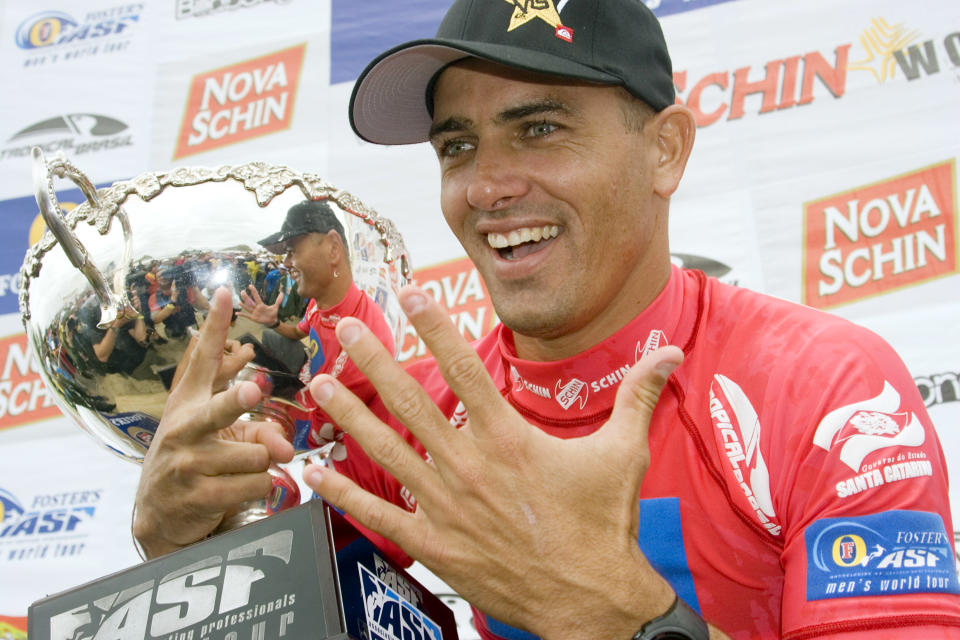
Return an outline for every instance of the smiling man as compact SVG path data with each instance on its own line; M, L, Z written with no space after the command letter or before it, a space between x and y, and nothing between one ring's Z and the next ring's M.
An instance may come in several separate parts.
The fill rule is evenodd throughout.
M335 468L308 467L304 479L322 496L436 572L473 605L475 625L484 639L817 638L960 638L960 611L943 456L918 391L897 355L879 337L840 319L738 288L669 264L668 210L693 144L695 125L689 110L675 103L670 58L655 16L638 0L571 0L564 3L457 0L434 38L401 45L372 61L357 82L351 102L351 123L362 138L387 145L430 141L440 159L443 215L486 281L501 324L471 347L462 342L439 305L418 288L401 291L401 304L436 359L401 371L363 323L347 318L337 324L338 341L380 392L368 409L331 376L317 376L310 385L315 399L350 435ZM257 394L240 384L226 396L198 388L190 402L210 408L202 420L170 403L163 422L175 433L218 434ZM161 515L195 537L212 528L193 514L212 512L195 489ZM199 375L211 376L218 366L223 319L217 311L201 339L208 358L191 364ZM273 441L266 437L261 448L229 459L233 477L262 477ZM149 523L160 511L152 508L135 531L146 544L163 538ZM140 488L158 485L160 472Z

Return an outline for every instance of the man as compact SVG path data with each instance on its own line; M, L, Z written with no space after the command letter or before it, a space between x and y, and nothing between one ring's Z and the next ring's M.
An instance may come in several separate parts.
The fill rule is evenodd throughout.
M358 288L353 280L349 259L348 244L343 226L327 202L307 200L291 207L280 230L259 242L269 250L286 254L285 260L296 280L299 292L309 299L305 313L298 324L283 323L278 313L284 298L279 295L272 305L265 304L255 286L251 284L247 292L241 292L242 309L241 315L265 325L277 332L280 336L263 335L264 346L275 354L290 353L283 341L300 341L307 337L306 358L295 366L305 366L303 374L306 381L321 373L331 374L360 398L369 401L376 393L365 377L348 358L335 337L334 328L341 317L356 317L371 329L389 352L394 353L393 335L380 309L372 299ZM314 410L308 415L297 415L299 427L310 422L309 433L299 428L307 440L300 445L320 446L339 437L325 412ZM312 398L304 391L301 399L305 405L315 408Z
M166 338L182 338L186 336L188 328L197 325L196 309L207 310L210 304L196 285L195 281L188 268L181 265L169 265L159 269L156 282L156 290L150 294L148 303L152 324L163 324Z
M618 0L523 3L494 0L457 0L435 38L401 45L372 62L356 82L350 120L361 137L384 144L430 141L440 159L443 215L484 278L502 324L471 348L461 341L438 304L415 287L401 291L401 304L437 361L416 365L404 376L361 323L346 318L336 327L339 340L381 395L368 410L327 375L311 381L315 399L349 434L346 457L333 469L308 467L304 478L319 494L429 567L474 605L476 627L484 638L707 638L721 638L960 638L960 618L943 456L911 376L881 339L845 321L670 267L666 215L694 140L694 118L674 101L670 62L657 21L639 0ZM169 417L173 429L209 434L241 412L248 389L224 397L197 390L191 400L217 410L199 423L183 411ZM165 514L197 537L205 532L187 512L204 504L190 496L188 504ZM218 345L212 329L200 372L217 369ZM262 449L239 476L255 478L268 458ZM137 537L161 548L162 534L142 525ZM906 542L919 536L935 544L924 548Z

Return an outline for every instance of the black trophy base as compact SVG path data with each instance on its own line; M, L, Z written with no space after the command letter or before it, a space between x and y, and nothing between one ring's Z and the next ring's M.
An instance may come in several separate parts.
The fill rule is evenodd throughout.
M31 639L74 640L457 640L457 631L453 613L446 605L390 560L326 503L316 500L156 559L38 601L28 609L28 634Z

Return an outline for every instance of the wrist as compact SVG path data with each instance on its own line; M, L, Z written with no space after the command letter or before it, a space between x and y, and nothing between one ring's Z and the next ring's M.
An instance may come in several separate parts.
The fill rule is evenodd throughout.
M268 328L273 329L275 329L280 326L281 322L279 318L272 323L273 324L268 325Z
M631 640L709 640L709 630L705 621L682 600L677 595L672 605L664 614L645 623Z

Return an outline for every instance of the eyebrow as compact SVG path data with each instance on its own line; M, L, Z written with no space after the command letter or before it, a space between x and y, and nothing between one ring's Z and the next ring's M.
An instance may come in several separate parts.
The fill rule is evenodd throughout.
M554 114L558 113L572 115L575 111L568 104L560 100L552 98L538 100L523 104L503 110L494 118L494 122L501 124L507 123L542 114ZM444 133L464 131L472 127L474 123L471 119L451 117L432 125L429 131L429 136L431 140Z

